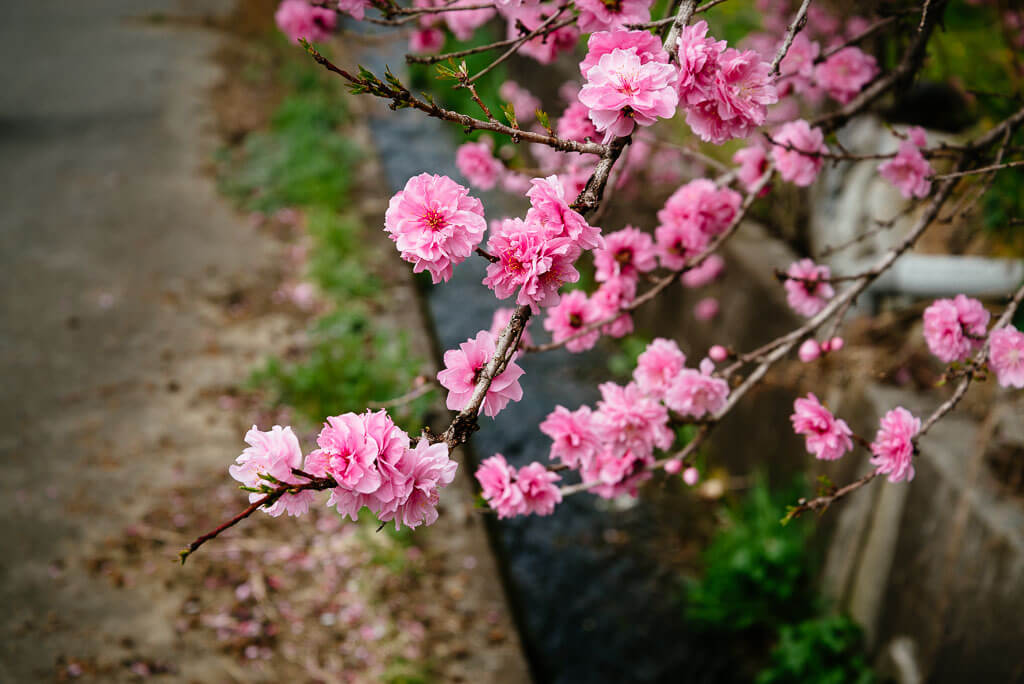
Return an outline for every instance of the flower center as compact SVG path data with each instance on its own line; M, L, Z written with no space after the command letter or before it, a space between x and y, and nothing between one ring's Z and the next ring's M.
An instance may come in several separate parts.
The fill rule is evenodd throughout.
M607 10L613 13L617 14L622 12L622 0L601 0L602 3Z
M424 215L423 220L432 231L440 230L445 227L446 223L444 216L438 211L431 209Z
M622 265L627 265L631 263L633 258L632 249L624 247L616 251L614 257L617 262Z
M569 316L569 323L570 327L577 328L582 327L583 323L583 319L579 314L575 313L571 313Z

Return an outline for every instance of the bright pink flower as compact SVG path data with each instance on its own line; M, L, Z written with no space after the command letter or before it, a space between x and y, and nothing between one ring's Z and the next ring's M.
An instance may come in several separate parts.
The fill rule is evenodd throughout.
M499 519L525 514L527 510L526 502L522 491L515 481L516 470L508 464L503 456L499 453L483 461L474 475L482 487L482 495L492 509L496 511Z
M415 31L410 35L409 42L409 50L418 54L433 54L439 52L443 46L445 38L442 30L435 28L422 28Z
M557 503L562 501L561 490L553 483L562 479L557 473L549 471L542 463L534 462L519 469L516 484L522 492L527 513L543 516L550 515L553 511Z
M323 41L333 33L336 25L336 13L330 9L314 7L304 0L283 0L275 12L275 21L278 27L292 43L298 43L301 38L313 42Z
M708 26L706 21L702 20L692 25L683 27L680 32L678 41L679 77L678 87L681 105L699 104L713 96L712 90L717 72L719 55L726 49L726 43L707 36Z
M496 341L500 335L508 324L515 310L508 307L500 307L494 313L492 319L492 323L489 331ZM533 340L528 329L533 322L533 318L528 319L520 338L520 346L529 346L533 344Z
M814 394L808 394L806 398L797 398L794 403L794 411L791 420L795 434L804 436L807 451L822 460L836 460L853 448L851 436L852 432L845 421L835 418L829 410L823 406Z
M649 31L639 30L626 31L621 29L611 32L597 32L590 35L587 45L587 54L580 66L581 73L586 78L591 68L597 65L601 58L616 49L628 50L635 49L635 53L639 56L642 64L654 61L665 64L669 63L669 54L665 51L660 39Z
M577 468L590 462L600 446L597 417L588 406L583 406L573 412L561 406L557 406L539 426L541 431L553 440L550 455L551 460L558 459L569 468Z
M650 235L632 226L627 226L621 230L608 234L605 238L605 246L594 251L594 260L597 280L601 282L620 277L636 280L639 274L653 270L657 264L654 243Z
M603 132L606 143L617 137L625 136L632 132L636 125L649 126L656 122L658 118L669 118L674 115L678 100L676 89L676 70L671 64L654 61L644 63L635 50L614 49L611 53L603 55L587 73L587 80L580 92L579 98L590 110L589 115L598 132Z
M599 319L605 319L614 315L633 302L636 294L636 279L621 277L614 277L602 283L591 299L593 305ZM614 338L620 338L631 333L634 328L632 317L629 312L623 311L619 316L601 328L601 332Z
M473 36L474 30L488 21L496 14L493 9L487 8L485 9L471 9L446 12L442 14L445 22L457 39L464 41L468 40ZM474 0L457 0L451 6L455 7L466 6L478 6L482 4Z
M637 358L637 365L633 373L633 377L640 389L647 395L662 399L675 378L685 367L686 356L679 348L675 341L662 338L655 338Z
M468 179L471 185L482 190L491 190L497 183L498 179L504 168L503 164L493 156L491 138L486 138L479 142L467 142L459 146L456 152L455 162L461 174Z
M272 431L262 432L255 425L246 433L245 440L249 445L236 460L236 464L229 467L230 476L248 487L274 486L272 482L260 476L267 475L281 482L296 484L306 481L292 474L292 468L301 468L303 456L298 440L290 427L273 426ZM306 513L314 496L312 491L307 490L296 494L285 494L270 507L262 509L273 517L286 512L290 515L297 516ZM252 504L264 497L263 493L250 492L249 499Z
M613 445L600 450L586 468L581 469L581 475L584 482L600 484L589 489L593 494L609 499L625 494L636 496L638 484L651 477L651 472L644 467L653 464L654 460L649 450L639 453L635 450L617 445Z
M530 305L535 312L538 307L555 306L559 300L558 289L565 283L579 280L579 273L572 265L578 251L573 243L567 238L549 238L541 225L537 223L525 223L518 218L504 221L499 232L492 235L487 244L487 250L499 260L488 265L483 284L494 290L498 299L506 299L518 290L516 301L518 305Z
M655 233L658 244L658 252L663 266L673 270L683 268L687 259L704 250L713 238L727 229L736 215L741 203L741 197L737 192L728 188L718 188L712 180L696 179L678 188L668 199L658 214L659 225Z
M698 265L681 276L681 281L684 286L688 288L698 288L708 284L719 278L724 271L725 267L725 262L723 258L716 254L712 254L707 257Z
M729 388L726 380L712 376L714 365L710 359L704 359L700 365L700 371L693 369L685 369L679 373L666 393L665 402L669 408L683 415L701 418L706 415L713 416L725 406L729 393Z
M695 306L694 315L697 320L704 321L712 320L718 315L720 308L718 300L713 297L707 297L700 300Z
M1013 327L1004 327L992 331L989 340L989 366L995 372L998 383L1004 387L1024 388L1024 334Z
M876 465L878 474L887 474L890 482L909 481L913 479L915 474L912 462L914 451L913 439L921 429L921 421L904 408L898 407L887 412L880 422L880 427L870 447L874 456L869 463Z
M790 265L786 272L789 277L784 282L788 303L793 310L802 315L808 317L814 316L824 308L828 300L834 296L834 289L827 281L831 276L831 271L827 265L817 265L810 259L802 259Z
M548 237L566 239L574 246L573 259L582 251L601 247L604 243L600 228L589 225L582 215L570 208L565 195L565 191L557 176L550 176L546 178L536 178L531 181L532 188L526 193L531 203L531 208L527 211L526 222L541 226Z
M440 384L449 391L446 401L447 408L454 411L461 411L469 404L481 371L495 354L495 338L487 331L480 331L476 336L461 344L458 350L447 350L444 355L445 369L439 372L437 377ZM505 370L492 381L480 408L488 417L494 417L511 401L519 401L522 397L522 389L519 383L519 378L525 372L515 363L514 359L509 362Z
M931 182L929 178L934 174L934 170L930 164L924 157L913 141L908 140L901 143L897 155L879 165L878 170L881 176L892 183L906 200L912 197L922 198L928 195L931 189Z
M636 384L631 382L624 387L610 382L599 385L602 397L597 405L605 430L605 441L633 451L638 458L646 458L655 447L666 451L674 442L674 435L668 425L668 413L665 407L656 399L644 395Z
M378 451L377 443L368 437L364 417L352 412L328 418L317 439L320 448L310 453L306 461L306 470L318 476L330 475L337 481L340 488L359 494L371 494L381 486L382 478L376 466Z
M793 183L798 186L805 187L813 183L823 164L822 156L800 153L827 153L828 149L824 142L824 136L820 128L811 128L805 120L800 119L783 125L773 138L778 144L773 146L772 155L780 175L785 180Z
M531 122L535 117L535 113L541 106L541 101L514 81L509 80L502 83L499 89L499 96L505 101L511 104L518 120L521 124Z
M576 27L570 25L555 30L545 35L540 35L525 42L519 50L520 54L530 57L543 64L550 64L562 52L567 52L574 49L579 39L579 32ZM507 25L507 38L514 39L521 37L520 24L528 31L536 30L548 19L554 10L553 6L537 5L530 7L524 6L516 12L514 18L510 18Z
M385 228L401 253L403 259L414 264L414 272L430 271L434 283L449 280L452 274L452 266L460 263L472 253L484 236L486 225L481 202L468 194L469 190L446 177L424 173L410 178L404 189L392 197L385 215Z
M801 361L805 363L809 363L818 359L822 353L822 348L816 340L812 339L807 339L800 345L798 352L798 356Z
M708 357L713 361L717 363L723 362L729 358L729 352L723 345L713 345L708 351Z
M355 19L360 21L364 19L365 11L371 4L368 0L338 0L338 9L352 16Z
M837 336L825 341L821 345L821 352L824 353L840 351L845 345L843 338Z
M879 72L875 58L852 46L839 51L817 66L815 70L815 78L819 86L823 87L833 98L843 104L850 102Z
M381 522L394 521L397 530L401 523L412 530L420 524L431 525L439 518L436 508L439 498L438 490L452 483L454 479L458 464L450 459L447 445L442 442L432 445L428 439L421 439L417 444L415 449L406 449L399 465L403 476L408 493L394 509L378 513L378 517Z
M581 102L575 101L568 106L558 121L556 127L557 135L562 138L579 142L596 141L598 137L598 133L589 117L589 109Z
M931 352L945 363L964 360L972 353L980 349L983 344L990 315L979 301L961 294L952 299L938 299L926 309L923 315L925 339Z
M576 290L562 296L559 304L548 309L544 324L544 328L552 334L553 342L557 343L574 336L587 326L594 323L602 318L584 291ZM565 348L571 352L580 352L593 348L600 336L600 331L593 330L566 343Z
M777 103L778 97L771 74L771 66L752 50L740 51L730 48L722 52L718 59L719 67L708 98L697 103L689 103L686 118L687 123L702 140L718 144L734 138L747 137L755 128L764 124L767 117L767 105Z
M765 148L758 143L739 150L733 155L732 161L739 166L736 170L737 178L747 191L751 193L768 169L768 160ZM763 196L769 192L768 186L761 189L759 196Z
M596 31L617 29L627 24L635 24L644 23L650 20L650 10L651 0L616 0L612 3L605 0L577 0L576 5L580 11L578 26L583 33L592 33Z

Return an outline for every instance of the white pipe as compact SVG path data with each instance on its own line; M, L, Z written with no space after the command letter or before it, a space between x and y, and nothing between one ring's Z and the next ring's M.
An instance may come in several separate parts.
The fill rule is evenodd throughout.
M951 296L962 293L974 297L993 297L1012 293L1024 280L1024 261L1012 259L995 259L986 257L907 254L898 260L869 287L868 292L873 295L894 293L925 297L938 297Z

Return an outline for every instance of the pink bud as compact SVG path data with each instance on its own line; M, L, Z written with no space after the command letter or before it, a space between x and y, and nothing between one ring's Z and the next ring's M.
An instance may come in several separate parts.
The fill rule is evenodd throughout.
M664 469L668 474L673 475L679 472L682 468L682 461L679 459L673 459L668 461L664 465Z
M843 338L837 336L832 338L829 342L829 351L837 352L843 349L845 343L844 342Z
M695 307L694 315L698 320L705 321L715 318L719 312L719 305L718 300L712 297L708 297L699 301Z
M808 363L813 361L819 358L821 354L821 348L816 340L812 339L807 339L800 347L798 351L798 355L801 361Z
M698 482L699 478L699 474L698 470L694 467L688 467L683 473L682 477L685 483L690 486L694 486Z
M714 345L708 350L708 355L714 362L722 362L727 359L729 354L725 347L718 345Z

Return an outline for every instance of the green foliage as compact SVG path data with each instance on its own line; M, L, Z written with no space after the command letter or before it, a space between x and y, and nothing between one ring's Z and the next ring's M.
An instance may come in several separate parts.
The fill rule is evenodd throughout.
M310 253L309 274L323 292L339 302L346 302L348 308L380 293L381 287L377 278L367 270L367 261L372 255L366 253L362 234L362 227L355 217L323 209L315 209L308 212L306 219L306 226L317 247Z
M811 571L806 548L808 529L800 520L784 527L779 523L784 511L784 503L796 499L791 490L774 497L763 480L759 479L741 504L725 508L725 526L715 536L703 554L705 573L702 579L691 582L687 588L687 618L703 629L714 632L738 632L758 628L775 628L782 624L806 618L815 612L816 598L811 588Z
M650 342L650 339L637 335L630 335L621 340L615 353L608 358L608 367L612 373L621 378L629 378L636 366L638 356L644 351Z
M819 684L871 684L876 679L864 656L862 633L858 625L845 616L833 616L804 621L798 624L785 626L781 629L778 642L771 654L769 665L759 673L755 684L805 684L812 682Z

